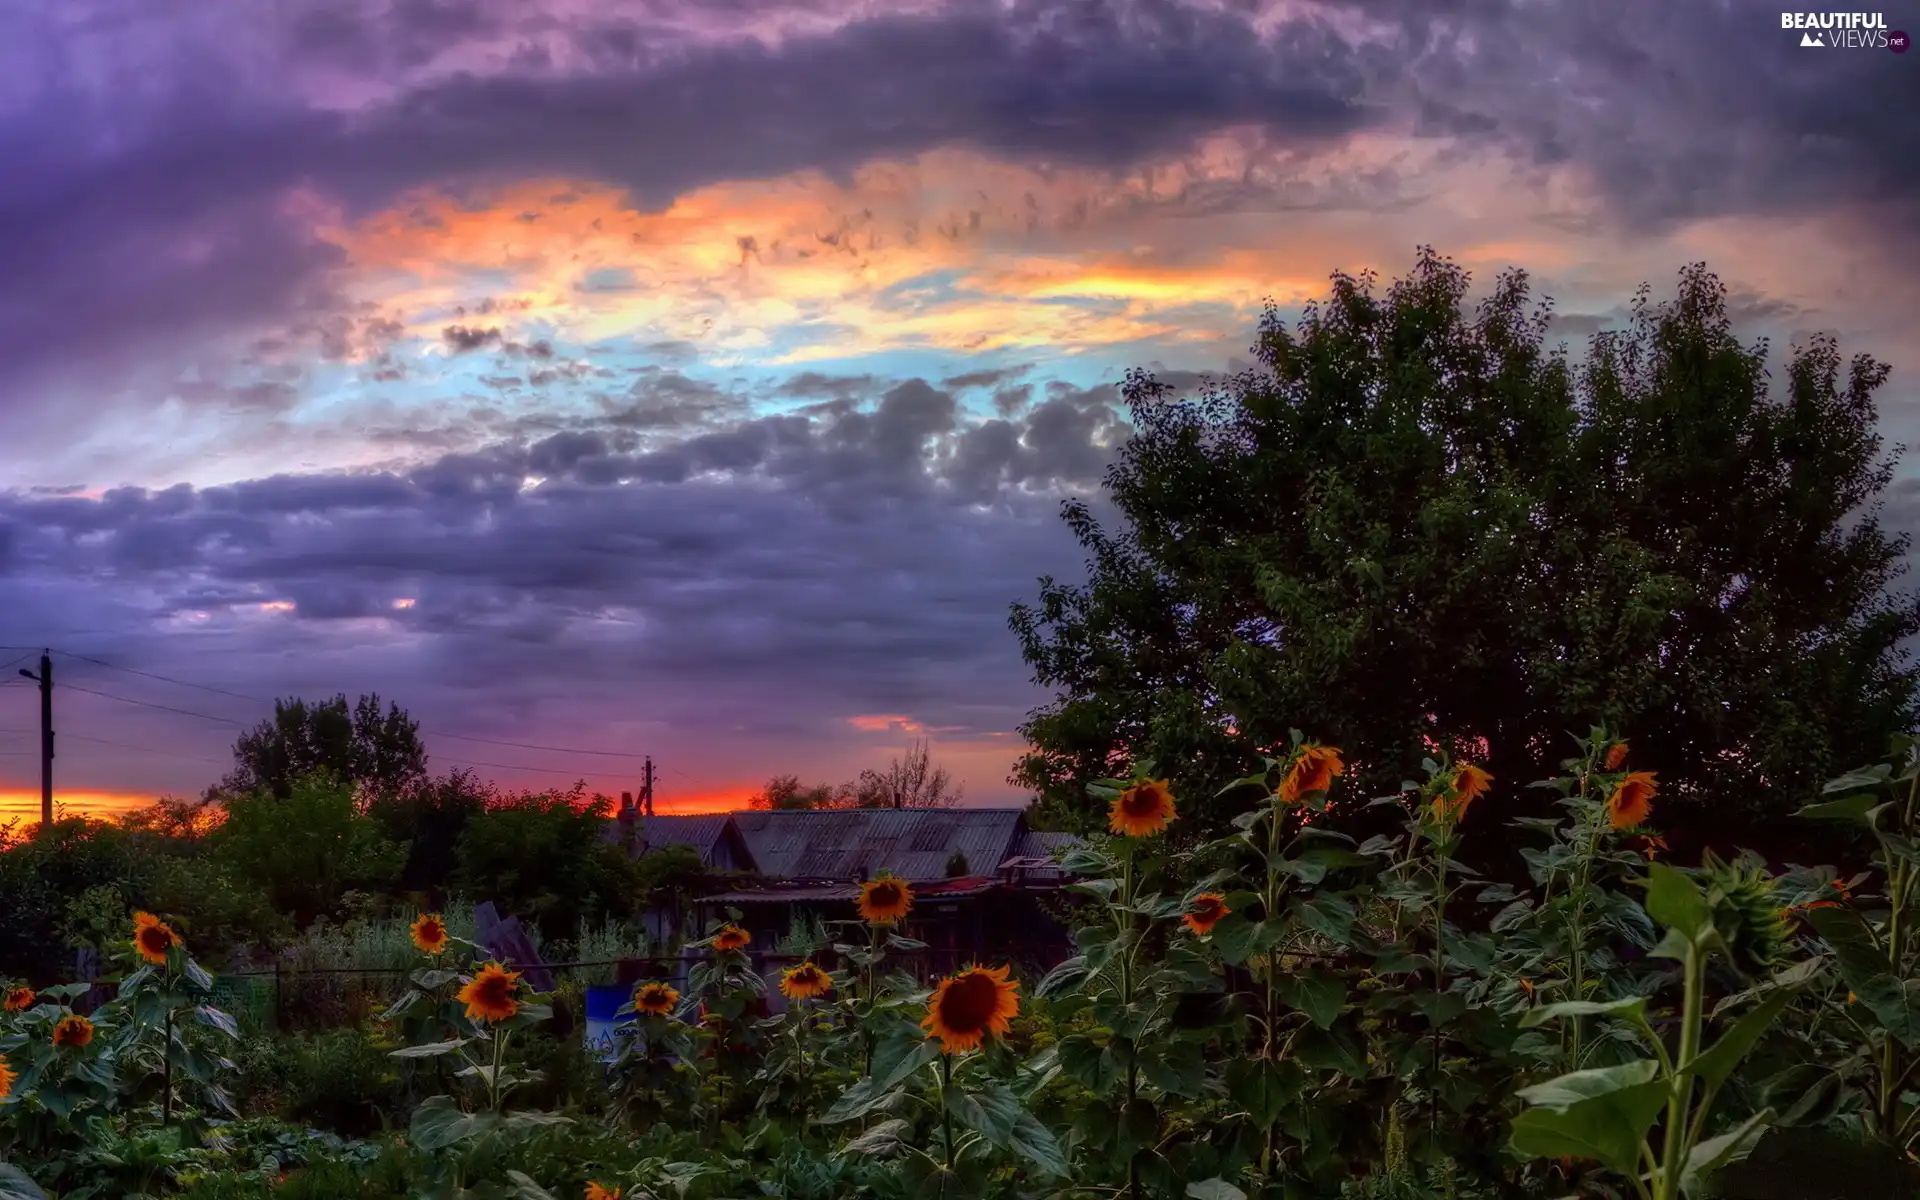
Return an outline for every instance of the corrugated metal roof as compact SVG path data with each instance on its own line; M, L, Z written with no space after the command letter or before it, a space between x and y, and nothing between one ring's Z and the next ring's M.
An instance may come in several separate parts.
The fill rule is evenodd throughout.
M696 850L705 864L714 865L718 850L726 838L732 814L722 812L706 814L675 814L640 817L643 837L648 846L685 845ZM610 842L619 843L625 838L624 823L618 818L608 820L603 829L603 837Z
M860 888L850 884L811 884L807 885L773 885L716 894L700 898L702 904L813 903L835 901L851 903L858 899ZM1000 880L986 876L968 876L922 884L915 888L917 897L925 900L954 899L990 892L1000 886Z
M1060 853L1082 844L1082 839L1072 834L1059 831L1027 831L1019 841L1013 852L1013 856L1055 858Z
M708 850L720 841L725 834L730 814L725 812L708 814L658 815L641 817L643 835L649 844L678 844Z
M732 817L760 874L774 879L867 879L884 869L913 883L944 880L956 852L965 858L968 872L991 871L1007 858L1022 831L1024 808L957 808L949 809L863 809L820 811L737 811Z

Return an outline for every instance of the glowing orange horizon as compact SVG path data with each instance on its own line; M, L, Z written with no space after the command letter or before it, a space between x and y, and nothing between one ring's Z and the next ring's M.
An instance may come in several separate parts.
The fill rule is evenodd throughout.
M159 795L135 793L83 792L57 792L55 798L56 816L116 820L150 807L163 798ZM659 815L698 814L732 811L749 807L755 789L744 787L737 790L657 798L655 809ZM37 824L41 809L41 795L37 789L0 791L0 824L17 820L23 825Z

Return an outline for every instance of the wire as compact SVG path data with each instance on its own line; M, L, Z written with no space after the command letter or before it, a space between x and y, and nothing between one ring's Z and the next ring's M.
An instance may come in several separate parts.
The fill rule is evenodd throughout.
M62 650L55 650L59 655L133 675L239 699L263 702L265 698L236 692L117 665L84 655Z
M244 722L231 719L117 695L72 684L62 684L63 689L81 692L129 704L152 708L233 726L243 726Z
M451 733L423 728L421 732L429 736L513 748L560 753L630 759L643 759L649 756L641 753L606 751L499 740Z
M483 767L500 770L532 772L566 776L577 779L586 777L590 774L573 770L533 767L514 764L507 764L440 757L438 761L464 766Z
M60 740L74 740L150 754L180 758L222 766L228 765L223 761L202 756L185 754L175 751L163 750L79 734L61 732L57 735Z

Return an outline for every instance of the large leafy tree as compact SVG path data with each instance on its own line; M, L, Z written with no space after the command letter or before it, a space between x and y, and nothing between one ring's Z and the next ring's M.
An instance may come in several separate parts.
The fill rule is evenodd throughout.
M392 840L367 810L350 782L319 770L296 778L286 797L276 796L264 789L229 796L225 802L225 817L210 834L215 863L235 880L264 894L276 912L287 914L301 927L335 911L346 891L386 894L398 881L407 857L407 847Z
M1532 302L1524 273L1507 273L1476 311L1466 304L1467 275L1426 249L1409 276L1380 293L1370 279L1335 275L1331 294L1288 329L1270 309L1259 329L1255 367L1188 401L1139 372L1125 386L1136 432L1105 478L1115 530L1077 500L1063 514L1090 557L1084 586L1043 579L1037 604L1015 604L1011 622L1037 681L1057 694L1022 729L1034 747L1014 776L1041 794L1041 811L1074 828L1098 821L1084 784L1150 758L1175 777L1199 826L1218 826L1230 809L1213 794L1297 728L1347 749L1362 796L1395 788L1430 744L1489 764L1508 800L1572 748L1566 734L1602 720L1632 738L1635 764L1659 772L1665 829L1711 811L1715 837L1750 833L1755 819L1790 810L1831 773L1876 755L1913 714L1917 673L1899 646L1920 628L1920 602L1897 588L1907 544L1875 516L1893 467L1876 431L1874 396L1888 369L1864 355L1845 365L1834 340L1817 337L1795 352L1782 394L1770 392L1763 345L1743 346L1730 325L1722 284L1701 265L1682 271L1676 298L1656 305L1643 287L1626 330L1596 335L1579 363L1546 344L1549 306Z
M362 695L352 706L342 694L316 704L298 698L276 701L274 715L240 736L233 747L236 768L221 785L221 791L247 793L263 790L282 798L290 795L297 779L320 770L378 795L391 796L424 780L427 758L417 723L395 703L382 710L378 695Z

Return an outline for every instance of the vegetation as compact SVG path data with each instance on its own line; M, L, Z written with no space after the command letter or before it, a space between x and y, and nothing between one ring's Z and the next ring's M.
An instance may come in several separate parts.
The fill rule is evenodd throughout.
M928 743L923 739L911 744L904 755L893 758L887 770L863 770L855 781L839 785L803 785L796 775L775 776L750 802L751 807L766 810L819 810L857 808L948 808L960 803L964 790L953 783L947 769L933 765Z
M1550 770L1560 732L1597 717L1625 732L1666 785L1674 844L1764 842L1770 823L1835 769L1871 756L1914 718L1915 668L1900 646L1920 629L1920 597L1894 589L1908 544L1875 519L1892 467L1875 426L1875 398L1888 369L1865 355L1845 364L1834 341L1816 337L1793 356L1783 394L1769 394L1764 345L1742 346L1731 329L1723 286L1701 266L1682 272L1676 299L1656 306L1642 290L1627 331L1597 334L1581 364L1547 348L1549 307L1532 305L1524 273L1505 275L1476 313L1466 308L1467 274L1426 251L1409 277L1376 294L1369 279L1336 276L1332 295L1289 330L1269 311L1252 352L1259 365L1196 399L1172 403L1152 375L1131 375L1125 388L1136 432L1106 475L1117 531L1076 500L1064 516L1089 557L1086 585L1044 580L1036 603L1015 605L1011 621L1038 682L1058 695L1022 728L1034 748L1015 774L1066 827L1088 829L1100 820L1085 787L1137 756L1165 761L1194 807L1194 833L1223 831L1241 799L1211 797L1302 724L1340 741L1368 788L1391 788L1431 745L1487 761L1500 778L1530 778Z
M645 979L631 989L610 1063L593 1059L566 1029L576 993L539 996L434 912L407 927L410 989L360 1026L269 1042L245 1037L170 921L123 912L112 954L123 975L114 998L81 1017L82 986L9 988L0 1020L0 1197L666 1197L1229 1198L1762 1197L1745 1166L1778 1180L1848 1153L1860 1186L1879 1170L1891 1196L1913 1194L1920 1131L1920 932L1920 753L1903 737L1877 762L1833 780L1797 820L1852 824L1877 847L1864 870L1768 869L1752 855L1671 866L1656 830L1665 792L1625 743L1596 728L1546 782L1557 816L1509 821L1525 840L1523 885L1487 881L1466 819L1511 795L1480 765L1435 750L1397 791L1367 801L1397 828L1361 842L1328 825L1354 782L1343 751L1298 735L1229 788L1253 797L1222 837L1175 838L1191 804L1150 764L1091 785L1109 831L1071 854L1079 953L1038 980L980 963L924 986L896 968L913 916L911 886L882 875L863 888L859 917L772 980L755 973L749 935L722 921L693 946L704 955L683 980Z

